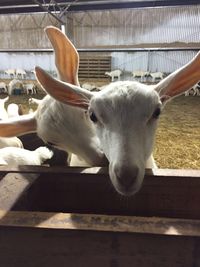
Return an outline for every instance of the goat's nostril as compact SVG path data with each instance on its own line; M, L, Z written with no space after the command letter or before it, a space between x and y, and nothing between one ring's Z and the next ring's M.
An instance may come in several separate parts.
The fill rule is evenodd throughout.
M137 167L117 166L117 164L114 168L114 173L115 171L116 178L121 185L122 186L128 189L130 187L134 185L134 183L136 183L139 171L139 168Z

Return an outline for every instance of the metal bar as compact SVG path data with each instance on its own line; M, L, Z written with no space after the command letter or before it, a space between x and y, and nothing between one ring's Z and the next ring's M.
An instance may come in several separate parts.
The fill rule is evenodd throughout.
M78 52L145 52L164 51L199 51L200 49L200 47L170 47L172 48L166 47L160 48L154 47L156 48L77 48ZM37 53L46 52L53 52L53 49L0 49L0 53L9 53L14 52L18 53L39 52Z
M74 3L74 5L72 1L70 3L71 4L68 10L68 12L84 11L107 10L117 9L144 8L162 7L173 6L180 6L199 5L200 1L198 0L192 0L188 1L184 0L169 0L165 1L161 0L155 1L149 1L145 0L147 1L127 1L121 2L117 1L113 1L105 2L107 1L102 1L98 3L97 1L92 1L84 3L82 1L78 3ZM16 3L13 5L1 5L0 8L0 14L23 13L25 13L44 12L44 10L41 6L39 7L35 5L31 4L23 5L17 5ZM60 11L58 7L59 6L48 5L48 10L51 12L56 11ZM60 0L58 3L61 6L69 5L69 3L69 2L62 3ZM47 9L45 12L48 12Z

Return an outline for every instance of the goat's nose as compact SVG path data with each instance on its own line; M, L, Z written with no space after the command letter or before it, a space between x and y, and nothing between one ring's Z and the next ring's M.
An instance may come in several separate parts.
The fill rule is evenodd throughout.
M115 165L114 166L114 172L117 180L120 184L122 186L127 189L131 187L136 183L139 172L139 168L136 166L121 166L117 164Z

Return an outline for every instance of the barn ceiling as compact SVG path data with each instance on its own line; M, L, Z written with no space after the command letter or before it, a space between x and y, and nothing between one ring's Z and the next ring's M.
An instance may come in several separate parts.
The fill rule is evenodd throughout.
M130 8L151 7L170 6L191 5L195 5L200 4L198 0L149 0L137 0L133 1L129 0L86 0L73 0L69 1L65 0L17 0L19 1L13 0L0 0L0 14L7 14L24 13L47 12L60 12L62 13L80 11L102 10L117 9Z

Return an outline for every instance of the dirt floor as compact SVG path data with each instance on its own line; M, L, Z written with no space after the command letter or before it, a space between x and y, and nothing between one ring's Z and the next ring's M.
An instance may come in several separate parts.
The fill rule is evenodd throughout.
M157 131L155 144L154 155L157 163L160 168L180 168L185 169L189 168L196 169L200 169L200 97L196 96L188 96L190 97L181 96L168 103L163 111L159 122L159 126ZM30 96L24 95L19 96L11 96L9 102L13 102L19 104L21 104L24 111L26 114L30 108L35 109L36 105L28 106L28 100ZM40 99L45 96L41 94L33 97ZM6 96L1 95L0 97L3 98Z

